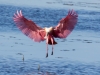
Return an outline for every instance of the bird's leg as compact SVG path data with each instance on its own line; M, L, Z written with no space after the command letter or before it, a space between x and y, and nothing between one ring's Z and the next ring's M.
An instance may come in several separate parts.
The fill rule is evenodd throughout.
M47 58L48 56L48 38L46 38L46 49L47 47L46 51L47 49L46 56Z
M53 45L53 41L54 43L53 38L51 38L52 46L52 51L51 55L53 55L53 48L54 50Z
M48 57L48 45L47 43L47 48L46 57Z

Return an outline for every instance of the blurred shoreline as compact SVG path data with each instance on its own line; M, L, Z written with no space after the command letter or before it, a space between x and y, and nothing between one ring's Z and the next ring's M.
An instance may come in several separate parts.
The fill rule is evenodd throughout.
M22 7L20 6L25 7L40 8L45 8L60 9L70 9L81 10L79 9L84 10L100 10L100 0L90 1L92 0L86 0L82 1L78 0L72 1L74 0L66 0L68 1L64 0L40 0L42 1L38 0L33 0L35 1L31 0L30 1L24 0L20 0L22 1L18 0L17 1L15 0L8 1L6 0L1 0L0 3L0 4L9 5L18 6Z

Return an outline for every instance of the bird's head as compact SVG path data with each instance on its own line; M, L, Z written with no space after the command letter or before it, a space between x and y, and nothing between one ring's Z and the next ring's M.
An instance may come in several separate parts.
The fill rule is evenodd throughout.
M48 27L50 28L45 27L45 32L46 30L47 35L51 33L53 29L53 27Z
M45 38L44 36L45 40L48 36L48 35L52 33L53 29L53 27L48 27L50 28L45 27L44 29L46 33Z

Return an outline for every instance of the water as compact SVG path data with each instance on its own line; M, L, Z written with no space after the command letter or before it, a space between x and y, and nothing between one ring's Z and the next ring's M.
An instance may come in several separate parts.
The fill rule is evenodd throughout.
M70 61L66 60L68 61L65 61L61 59L57 60L57 59L52 60L54 59L51 60L47 59L37 59L39 60L35 59L30 59L24 62L17 60L17 61L13 59L10 57L8 60L4 59L0 62L0 74L3 75L86 75L84 74L91 75L99 75L100 73L100 66L95 65L91 64L88 64L78 63L74 61L75 62ZM38 65L40 65L40 70L38 70ZM3 62L8 62L6 63L1 63Z
M32 20L37 24L42 27L43 27L47 26L45 27L55 26L57 25L61 18L65 17L67 14L69 9L49 9L43 8L45 9L41 8L30 8L26 7L28 8L22 7L18 7L3 5L1 5L0 8L0 13L1 11L0 16L0 20L1 18L0 25L1 25L0 28L1 31L5 31L6 27L8 31L13 30L11 31L16 30L17 30L17 29L13 21L12 22L13 18L13 14L16 13L17 10L22 10L23 13L25 17L30 19ZM84 30L100 31L100 24L99 26L100 22L99 23L100 18L99 17L100 11L94 11L90 10L92 11L88 10L90 11L84 10L76 10L76 12L77 12L79 16L78 20L78 24L76 26L75 30L82 30L86 31Z
M100 75L100 61L99 57L100 53L100 45L99 47L100 41L100 13L99 9L100 5L99 5L95 3L94 4L81 2L80 1L78 2L69 2L69 4L74 4L74 6L81 7L81 9L79 8L75 10L78 14L79 15L78 20L78 22L74 30L69 36L67 39L62 39L64 40L58 39L56 39L59 44L55 46L54 47L54 55L52 56L50 55L51 51L51 45L49 48L49 57L47 58L45 58L45 42L40 43L36 43L32 41L27 37L22 34L16 26L13 21L13 14L18 10L22 10L22 12L26 18L33 20L36 24L42 27L45 27L56 26L61 18L66 16L68 12L68 9L62 8L56 9L58 8L46 8L40 7L42 8L36 7L27 7L19 6L5 5L1 4L0 7L0 53L0 75ZM82 7L88 7L87 9L82 10ZM40 69L38 71L38 65L40 65ZM93 8L93 10L86 10L90 8L90 9ZM94 10L95 8L99 10ZM65 2L61 2L60 4L63 3ZM57 2L59 3L60 0ZM66 5L66 4L67 3L63 4Z

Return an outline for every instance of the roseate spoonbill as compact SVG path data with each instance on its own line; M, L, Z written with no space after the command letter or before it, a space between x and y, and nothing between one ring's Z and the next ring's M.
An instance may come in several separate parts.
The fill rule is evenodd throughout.
M42 28L37 25L37 24L30 20L24 17L21 10L19 11L17 11L14 15L13 19L17 26L25 35L29 37L36 42L40 42L46 40L46 45L47 43L46 49L47 47L46 52L47 50L46 55L47 58L48 56L48 44L51 45L52 45L52 51L51 55L53 55L53 46L58 43L53 39L56 38L66 38L71 32L74 28L77 22L78 17L77 13L73 10L69 10L67 16L66 17L61 19L57 26L53 27L46 28L48 27Z

